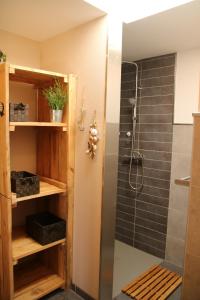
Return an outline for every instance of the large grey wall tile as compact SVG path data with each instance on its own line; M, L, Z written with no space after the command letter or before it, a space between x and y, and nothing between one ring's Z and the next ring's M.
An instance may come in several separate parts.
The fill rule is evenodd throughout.
M189 197L189 187L177 185L175 183L171 183L170 193L170 197L169 208L178 210L186 214L187 213Z
M193 130L193 126L191 125L174 125L173 132L173 152L187 154L191 156L192 148L192 142Z
M171 263L180 267L182 267L184 262L185 248L185 244L184 240L183 240L169 236L167 236L166 249L166 254L165 259Z
M182 153L177 153L173 152L172 155L172 165L171 170L172 168L171 175L171 180L173 181L178 178L182 178L185 177L190 176L191 166L191 155Z
M186 230L187 218L187 214L182 212L183 211L173 209L169 209L168 216L168 229L167 233L169 236L173 236L175 238L185 240Z
M166 247L166 258L169 262L177 265L183 267L183 260L185 245L185 240L187 219L187 215L189 192L189 187L181 186L175 184L175 179L190 176L191 161L192 141L192 135L193 127L190 125L174 125L173 128L172 163L171 171L170 194L168 220L167 242Z

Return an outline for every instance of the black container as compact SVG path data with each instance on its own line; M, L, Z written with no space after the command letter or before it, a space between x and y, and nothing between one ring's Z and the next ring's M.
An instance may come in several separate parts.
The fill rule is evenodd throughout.
M47 212L43 212L38 214L32 215L26 217L26 228L27 234L37 241L39 243L42 245L45 245L56 241L62 239L64 239L66 234L66 222L63 220L52 214Z
M10 103L9 106L9 117L11 122L24 122L28 121L29 111L29 106L28 104L18 103Z
M37 194L41 191L40 190L39 177L38 176L25 171L15 172L17 171L12 171L11 174L11 191L14 193L16 193L16 198L21 197Z

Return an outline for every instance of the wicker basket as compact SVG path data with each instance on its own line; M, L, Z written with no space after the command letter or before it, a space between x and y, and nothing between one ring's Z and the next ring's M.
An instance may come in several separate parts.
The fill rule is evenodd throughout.
M22 197L37 194L40 192L39 178L38 176L25 171L15 172L17 171L12 171L11 174L11 191L14 193L16 193L16 197Z
M41 244L44 245L54 242L61 239L64 239L66 234L66 222L63 220L52 214L48 212L44 212L38 214L27 216L26 221L26 228L27 234Z
M28 104L18 103L10 103L9 108L10 106L9 114L11 123L12 122L24 122L28 121L29 110L29 106Z

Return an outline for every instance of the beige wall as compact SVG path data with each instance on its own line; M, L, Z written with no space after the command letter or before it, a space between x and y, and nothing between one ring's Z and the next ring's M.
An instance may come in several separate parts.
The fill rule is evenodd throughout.
M33 67L36 68L40 68L40 43L33 41L29 39L18 36L14 34L9 33L5 31L0 30L0 49L7 54L7 59L10 63L15 64Z
M199 86L200 64L200 47L195 49L186 51L181 51L177 53L176 65L175 88L175 96L174 119L174 123L183 124L193 124L193 120L192 113L198 111L199 97Z
M105 138L104 131L105 105L105 92L107 48L107 18L103 17L91 22L90 22L42 43L38 43L31 40L8 33L9 32L0 31L1 50L6 53L10 63L45 69L65 73L72 73L77 74L78 83L77 94L77 107L76 122L78 120L82 103L86 111L84 123L85 127L85 131L80 131L77 124L76 146L75 189L74 243L73 276L73 283L82 289L96 299L98 299L99 285L100 251L101 223L103 160L103 155ZM98 147L96 160L92 161L85 153L87 146L89 125L92 121L95 109L100 139ZM112 113L111 115L111 124L112 122Z
M86 112L85 119L85 131L79 131L77 125L76 145L75 188L74 244L73 275L73 282L80 288L96 299L98 299L100 242L101 216L102 194L102 177L103 155L104 124L105 87L106 65L107 37L107 19L103 17L65 33L43 43L41 49L41 67L47 69L65 73L75 73L78 77L78 87L77 112L76 121L78 121L79 113L83 101ZM87 146L89 126L93 118L95 109L97 113L97 122L100 138L96 158L93 162L85 153Z
M40 68L40 43L33 41L29 39L18 36L5 31L0 30L0 49L6 53L8 62L14 64L28 66L36 68ZM24 134L19 135L18 131L14 133L11 133L11 155L14 150L16 159L11 161L11 170L19 170L24 162L28 171L35 172L36 162L36 143L35 132L32 128L31 132L30 129L24 129L20 132ZM26 85L21 83L12 83L10 86L10 99L14 102L19 102L24 100L26 103L31 101L33 104L35 101L35 95L36 91L30 85ZM24 152L22 157L21 147L21 143L23 139L28 139L27 148ZM31 119L35 117L31 115Z

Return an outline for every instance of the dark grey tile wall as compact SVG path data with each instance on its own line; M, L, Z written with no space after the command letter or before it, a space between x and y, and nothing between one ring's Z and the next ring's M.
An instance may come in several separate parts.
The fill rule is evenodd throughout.
M163 56L138 61L139 73L139 79L138 84L141 89L138 90L137 117L136 137L134 149L138 149L144 156L144 186L142 192L136 195L134 191L129 187L128 178L129 166L124 155L130 155L131 147L131 139L126 136L127 131L132 131L131 105L129 104L128 99L135 96L135 67L128 64L122 64L121 101L120 124L119 158L118 179L117 219L116 224L116 239L142 250L159 257L164 258L165 254L167 227L167 221L169 201L170 175L171 167L172 145L174 98L174 83L175 61L175 53ZM133 166L132 173L132 184L138 187L141 181L141 167Z

